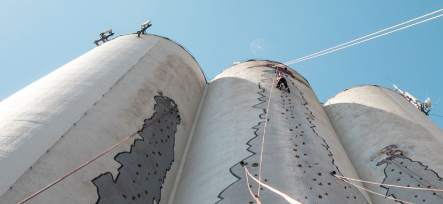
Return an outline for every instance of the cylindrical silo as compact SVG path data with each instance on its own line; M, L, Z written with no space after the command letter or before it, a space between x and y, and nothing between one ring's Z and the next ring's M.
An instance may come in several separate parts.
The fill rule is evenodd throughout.
M177 190L173 192L174 204L209 203L231 204L246 203L257 203L252 196L257 196L262 203L288 203L285 199L261 185L261 191L257 183L249 177L249 188L241 161L245 162L248 169L254 177L259 178L261 169L261 181L303 203L372 203L366 193L334 177L330 173L334 171L341 175L357 175L314 92L307 81L294 70L288 69L293 75L285 74L291 92L276 88L275 65L280 66L283 71L284 66L277 62L260 60L252 60L237 64L222 72L210 82L203 103ZM264 129L266 116L268 120L265 136ZM267 107L270 98L269 109Z
M431 189L443 189L443 183L441 176L443 172L443 131L424 114L399 93L389 89L372 85L351 88L341 92L330 99L324 106L326 112L358 174L364 180L385 184L391 184L400 186ZM384 195L412 203L443 203L443 193L438 191L414 190L382 185L364 184L368 189ZM375 203L394 203L394 201L371 193L371 200Z
M152 35L125 35L109 41L85 54L30 85L0 103L0 203L4 204L17 203L73 170L129 136L136 135L119 146L32 199L26 203L111 203L151 203L153 200L167 202L175 181L182 157L206 84L205 78L197 62L184 48L165 38Z

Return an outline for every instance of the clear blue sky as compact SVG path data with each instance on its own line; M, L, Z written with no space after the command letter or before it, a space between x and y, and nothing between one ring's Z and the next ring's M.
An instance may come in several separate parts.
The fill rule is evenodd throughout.
M142 23L152 19L153 26L147 32L173 39L189 49L210 80L234 62L257 58L286 62L357 38L428 13L443 8L443 1L437 0L420 1L412 0L339 1L323 0L310 0L266 1L262 0L222 1L183 1L151 0L135 1L87 1L83 0L69 1L50 0L32 1L0 0L0 99L4 99L33 82L95 47L93 41L97 39L100 32L112 27L116 36L136 32ZM426 93L434 102L443 95L443 17L368 42L290 66L306 77L322 102L344 89L361 84L374 84L392 88L388 75L401 88L424 100ZM251 44L255 39L264 49L254 52L251 48ZM430 113L443 115L443 101ZM443 117L430 116L439 126L443 128Z

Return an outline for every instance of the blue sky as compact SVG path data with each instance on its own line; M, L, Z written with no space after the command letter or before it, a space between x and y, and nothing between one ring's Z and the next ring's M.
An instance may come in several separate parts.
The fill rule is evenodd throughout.
M144 21L152 20L153 25L147 32L170 38L186 47L195 57L210 80L234 62L250 59L266 59L284 62L308 55L443 8L443 1L384 0L364 1L346 0L264 1L260 0L224 1L170 1L164 0L146 1L86 1L82 0L70 1L43 0L39 1L22 1L0 0L0 99L4 99L33 82L95 47L93 41L97 39L100 32L112 28L116 36L136 32ZM423 100L426 94L435 102L443 95L443 37L443 17L386 36L291 66L309 80L320 101L324 102L330 97L347 88L363 84L375 84L386 87L393 88L388 76L402 89ZM438 126L443 127L443 117L429 116ZM443 115L443 102L430 113ZM251 50L252 42L257 42L265 49Z

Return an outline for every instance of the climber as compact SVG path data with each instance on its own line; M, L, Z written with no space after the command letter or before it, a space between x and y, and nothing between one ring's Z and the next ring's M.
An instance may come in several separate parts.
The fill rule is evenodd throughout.
M277 84L276 88L279 88L281 91L282 86L284 85L288 93L290 93L290 90L287 84L287 82L285 78L284 78L280 72L278 72L277 79Z
M281 68L283 67L279 67L274 65L273 67L277 69L277 71L279 71L281 73L287 74L291 76L292 78L296 78L295 77L292 73L293 72L289 71L287 67Z

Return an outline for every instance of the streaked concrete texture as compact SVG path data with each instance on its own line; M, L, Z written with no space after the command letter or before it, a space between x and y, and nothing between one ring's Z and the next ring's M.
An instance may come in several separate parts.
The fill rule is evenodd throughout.
M248 162L248 167L252 174L258 174L258 167L250 167L254 163L259 163L265 111L271 87L274 68L270 68L267 64L278 64L270 61L247 61L229 68L221 73L210 83L196 128L189 153L174 201L174 203L255 203L249 192L244 171L238 162L243 161ZM274 88L269 113L269 120L264 149L262 180L266 179L267 184L305 203L371 203L366 192L361 192L354 187L349 188L344 182L331 176L330 172L338 169L342 173L357 176L346 154L314 93L305 79L296 72L291 70L300 81L287 77L291 90L290 94ZM284 199L267 190L262 190L260 197L261 203L288 203ZM256 194L258 185L250 179L252 190ZM301 141L302 136L307 141ZM293 135L300 135L296 139ZM306 152L309 156L302 156ZM300 146L295 148L294 143ZM293 150L298 147L298 152Z
M115 160L121 164L118 176L114 178L110 172L107 172L99 175L92 181L98 188L99 197L98 204L119 203L152 203L154 200L158 202L162 200L161 195L161 189L169 169L173 163L175 156L174 148L175 144L175 135L177 126L180 122L180 116L177 105L174 101L167 97L163 96L155 96L155 112L153 116L145 121L143 128L138 134L143 138L140 140L135 140L129 152L123 152L119 153L115 156Z
M439 176L443 174L443 161L441 155L443 155L443 131L426 116L402 96L392 90L377 86L360 86L345 90L336 95L324 104L324 108L356 170L362 179L375 182L415 187L426 187L434 188L442 185ZM434 196L432 192L397 189L388 190L378 185L364 184L368 189L383 194L391 195L409 202L418 203L443 203L443 194L438 192ZM395 202L376 195L370 194L373 203L393 203ZM393 151L381 151L390 145Z
M245 144L254 136L254 129L251 128L259 123L262 120L258 117L263 111L252 107L258 103L258 94L259 90L257 82L260 80L261 72L245 72L244 68L249 65L243 65L241 66L236 66L226 70L215 78L209 85L192 141L190 150L177 191L174 202L183 204L190 203L214 203L219 200L218 196L224 188L236 181L236 178L230 174L229 169L234 165L252 154L245 149L249 146ZM264 62L253 62L259 64Z
M161 197L167 202L191 128L206 82L200 68L193 58L180 46L164 38L151 35L143 35L140 39L133 35L125 35L110 41L94 49L32 84L1 102L0 107L0 165L0 203L16 203L49 184L94 157L141 128L145 120L152 116L155 102L154 98L159 88L178 104L181 115L181 123L177 128L175 147L176 158L164 182ZM114 178L117 176L120 164L114 161L114 156L120 152L129 151L134 140L141 137L135 137L31 200L27 203L95 203L98 197L97 190L91 180L104 172L111 172Z

